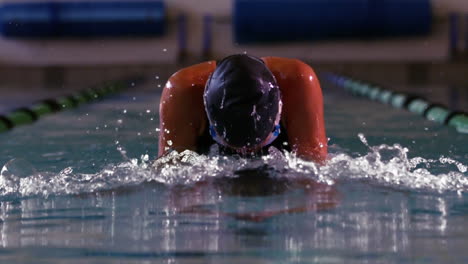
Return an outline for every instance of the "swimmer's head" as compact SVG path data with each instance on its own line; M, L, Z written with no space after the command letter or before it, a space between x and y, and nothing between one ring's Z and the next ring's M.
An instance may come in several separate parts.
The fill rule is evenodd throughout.
M206 83L204 95L204 103L210 125L210 135L219 143L238 151L247 150L255 150L271 143L279 134L279 126L282 106L279 87L274 76L261 59L247 55L241 54L227 57L218 63L217 67Z

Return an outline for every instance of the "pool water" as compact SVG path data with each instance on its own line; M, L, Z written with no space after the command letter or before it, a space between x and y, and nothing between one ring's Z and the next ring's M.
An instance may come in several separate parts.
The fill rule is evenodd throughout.
M468 136L426 120L407 112L349 96L324 85L327 133L330 138L330 158L327 165L320 167L296 158L293 154L271 149L268 156L252 160L219 156L215 146L209 156L201 156L191 152L173 153L166 158L166 163L154 162L157 153L159 92L153 82L97 103L47 117L32 125L20 127L0 135L0 163L3 167L0 178L0 263L423 263L467 263L468 221L468 152Z

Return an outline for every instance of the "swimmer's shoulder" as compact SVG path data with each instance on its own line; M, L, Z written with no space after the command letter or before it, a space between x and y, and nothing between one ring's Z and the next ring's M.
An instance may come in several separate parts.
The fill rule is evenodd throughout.
M169 78L169 82L172 82L172 84L179 84L176 86L180 87L180 86L184 87L188 84L188 87L192 87L196 85L204 84L211 73L215 70L216 66L216 61L207 61L202 63L197 64L184 68L183 68L176 72Z
M277 57L262 57L262 59L270 70L276 77L285 78L290 78L294 76L300 76L301 74L313 72L313 69L307 64L300 60L291 58Z
M192 100L192 98L202 98L203 93L205 85L211 73L215 70L216 66L216 61L209 61L201 63L197 64L181 69L173 74L168 80L165 85L162 94L162 98L161 102L176 102L173 100L169 100L170 98L174 99L173 97L181 96L184 103Z

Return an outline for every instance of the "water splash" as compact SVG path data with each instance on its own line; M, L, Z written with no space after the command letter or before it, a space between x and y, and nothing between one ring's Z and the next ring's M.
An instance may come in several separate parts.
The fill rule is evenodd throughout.
M319 166L312 162L305 161L297 157L294 153L282 152L272 147L268 155L255 159L220 156L215 146L209 155L199 155L192 151L172 152L154 162L150 161L148 155L144 155L139 159L130 159L117 165L111 164L104 167L100 172L92 174L75 173L71 167L63 169L60 173L38 172L29 164L22 160L12 160L4 165L0 177L0 198L4 199L21 197L59 195L87 193L118 188L135 186L148 182L156 182L168 185L180 184L185 185L194 183L216 177L237 177L236 172L240 170L262 168L267 167L271 177L284 177L288 178L303 177L308 177L320 182L331 185L342 181L364 181L375 185L407 190L439 192L453 191L461 194L468 190L467 165L442 155L439 159L428 159L421 157L408 158L409 149L398 144L370 146L364 136L359 133L358 137L369 150L365 155L354 157L340 150L331 153L327 165Z

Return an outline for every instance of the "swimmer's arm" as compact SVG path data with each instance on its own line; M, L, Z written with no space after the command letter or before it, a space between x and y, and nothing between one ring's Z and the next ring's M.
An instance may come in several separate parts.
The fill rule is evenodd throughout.
M172 149L180 152L186 150L197 151L197 139L203 133L207 123L207 118L204 108L203 95L205 84L210 74L214 71L216 64L214 61L210 61L185 68L177 72L170 77L163 90L160 103L160 125L159 148L158 157L162 156Z
M276 78L282 94L283 106L282 122L286 129L288 134L288 140L291 147L299 157L321 163L325 162L327 155L327 140L326 136L323 112L323 100L322 91L317 76L310 66L296 59L292 59L273 57L262 58Z

